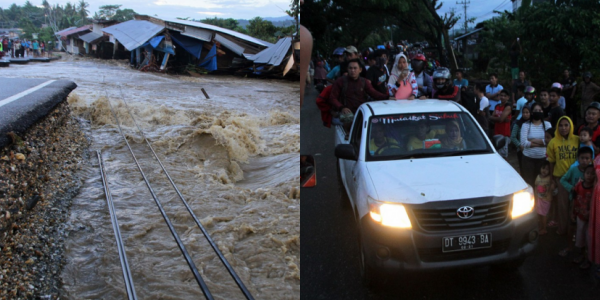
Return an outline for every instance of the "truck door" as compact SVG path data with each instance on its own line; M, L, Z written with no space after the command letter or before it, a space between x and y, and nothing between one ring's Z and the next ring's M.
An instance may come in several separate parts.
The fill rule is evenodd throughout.
M349 160L342 160L344 165L344 169L346 180L348 187L348 194L352 201L356 204L357 175L357 167L360 163L360 160L355 161ZM352 145L359 158L362 150L363 152L365 147L361 147L361 138L363 130L363 121L364 117L362 111L358 109L350 135L350 145Z

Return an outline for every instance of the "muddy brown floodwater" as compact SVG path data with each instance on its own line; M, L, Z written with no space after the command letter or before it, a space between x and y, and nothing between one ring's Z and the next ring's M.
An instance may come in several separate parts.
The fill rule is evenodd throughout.
M75 116L84 120L88 125L86 131L91 140L90 151L101 150L137 295L141 299L203 299L202 293L147 188L119 131L110 109L109 100L121 121L123 130L161 203L215 299L245 299L197 227L145 144L125 106L125 100L133 115L186 200L237 273L256 299L300 299L300 267L299 122L299 83L286 81L251 79L229 76L204 76L200 78L144 73L129 68L126 61L68 58L45 64L12 65L2 76L73 80L78 86L68 99ZM96 156L92 154L81 172L82 187L72 203L70 217L66 224L65 263L61 276L63 282L61 299L125 299L126 293L116 243L110 220ZM211 99L204 98L200 88L206 89Z

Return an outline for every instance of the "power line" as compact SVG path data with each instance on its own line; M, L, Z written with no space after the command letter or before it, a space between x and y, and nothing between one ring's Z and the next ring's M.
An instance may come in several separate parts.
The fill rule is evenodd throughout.
M476 19L482 18L487 16L490 15L494 14L497 10L503 7L507 4L511 3L511 0L505 0L495 8L492 10L486 13L476 17Z
M464 26L465 34L467 33L468 29L468 24L467 11L467 7L471 2L467 0L466 0L459 2L457 0L456 4L463 5L464 9Z

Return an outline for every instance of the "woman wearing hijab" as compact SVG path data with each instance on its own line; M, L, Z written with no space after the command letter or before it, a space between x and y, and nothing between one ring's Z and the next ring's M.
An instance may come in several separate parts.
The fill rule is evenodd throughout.
M410 72L408 68L408 60L406 56L401 53L396 56L395 62L388 83L388 87L390 90L390 96L395 96L395 100L414 100L418 93L418 87L416 79L413 72Z
M441 139L442 148L456 150L464 150L466 147L463 139L461 134L460 127L458 121L453 120L446 124L446 129L445 127L446 135Z

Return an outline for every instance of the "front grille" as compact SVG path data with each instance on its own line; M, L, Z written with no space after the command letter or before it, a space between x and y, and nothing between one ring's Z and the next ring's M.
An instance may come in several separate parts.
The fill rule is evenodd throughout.
M506 239L504 240L492 241L492 247L483 249L469 250L445 253L442 252L441 244L440 242L440 247L434 248L424 248L418 249L418 253L421 261L426 262L433 262L450 261L482 257L499 254L504 252L507 250L510 243L510 239Z
M442 231L477 228L501 224L508 218L509 202L503 202L488 205L472 206L474 209L474 215L468 219L460 219L457 215L457 209L460 207L441 209L423 209L413 208L412 210L417 222L422 229L428 231Z

